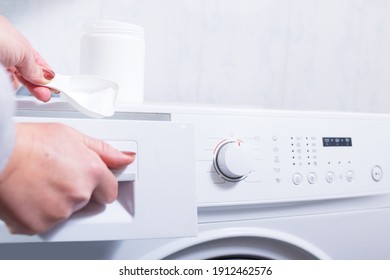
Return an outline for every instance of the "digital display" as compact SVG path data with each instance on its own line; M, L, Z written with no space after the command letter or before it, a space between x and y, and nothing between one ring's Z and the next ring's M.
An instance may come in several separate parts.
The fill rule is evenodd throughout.
M324 137L322 138L323 142L323 146L326 147L351 147L352 145L352 139L349 137Z

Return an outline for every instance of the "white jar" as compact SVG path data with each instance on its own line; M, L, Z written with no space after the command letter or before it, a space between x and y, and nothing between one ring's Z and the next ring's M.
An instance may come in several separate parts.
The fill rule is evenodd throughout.
M144 37L144 31L143 27L129 23L112 21L100 21L85 25L85 35L81 38L80 71L81 74L89 74L101 76L118 83L119 87L117 103L143 103L144 79L145 44Z

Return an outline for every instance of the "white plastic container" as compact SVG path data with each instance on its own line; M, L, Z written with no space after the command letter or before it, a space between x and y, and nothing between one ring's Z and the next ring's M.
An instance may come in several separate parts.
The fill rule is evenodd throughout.
M89 74L102 76L119 84L117 103L143 103L144 82L145 44L143 27L129 23L112 21L100 21L85 25L85 35L81 38L80 71L81 74Z

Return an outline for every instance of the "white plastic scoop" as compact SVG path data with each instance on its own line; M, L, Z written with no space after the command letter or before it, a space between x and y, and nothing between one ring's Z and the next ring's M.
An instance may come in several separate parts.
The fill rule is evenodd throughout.
M115 105L118 89L118 85L114 82L110 81L98 76L90 75L81 75L71 76L59 74L56 73L56 76L48 83L43 86L62 92L60 94L75 108L82 113L93 118L102 118L112 116L115 112Z

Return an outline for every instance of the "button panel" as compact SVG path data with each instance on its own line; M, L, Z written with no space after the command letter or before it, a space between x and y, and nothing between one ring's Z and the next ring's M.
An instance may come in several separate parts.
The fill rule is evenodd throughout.
M330 145L324 146L323 141L326 139L334 139L327 137L321 137L313 135L293 135L288 137L288 146L290 149L290 164L292 174L300 173L303 177L307 178L307 182L302 182L302 185L307 186L319 186L324 183L328 186L334 184L341 185L349 184L355 181L356 177L356 166L353 159L352 137L335 137L336 141L347 139L349 140L349 145ZM375 173L380 173L380 170Z
M350 170L346 172L345 177L341 172L337 177L334 172L330 171L327 172L324 177L324 182L327 182L328 184L332 184L338 181L342 183L343 182L347 182L351 183L354 182L356 175L354 171ZM307 175L307 182L311 185L315 185L318 181L318 177L316 173L314 172L309 172ZM382 178L382 172L379 168L375 168L372 172L372 178L377 182L381 180ZM293 182L295 185L299 185L304 182L303 181L301 173L294 173L293 176Z

